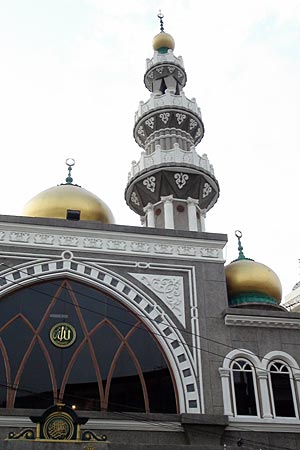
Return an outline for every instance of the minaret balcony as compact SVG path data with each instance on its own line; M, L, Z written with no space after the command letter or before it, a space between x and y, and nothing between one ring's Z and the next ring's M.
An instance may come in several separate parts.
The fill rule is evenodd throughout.
M148 70L157 64L166 63L172 63L184 68L184 65L183 60L181 56L176 57L171 49L169 49L167 53L162 54L157 51L154 51L154 55L151 59L147 58L146 61L146 69Z
M202 169L210 175L214 176L214 172L213 165L210 163L206 154L200 156L196 151L194 146L188 151L182 150L176 142L173 148L168 150L163 150L160 145L155 145L155 151L150 154L146 154L146 152L142 152L140 160L138 162L134 161L132 163L131 170L128 175L128 181L129 181L138 174L146 169L152 168L155 166L166 165L170 165L172 164L181 166L182 164L185 165L193 166L198 169Z
M202 120L201 110L198 106L195 98L188 99L182 91L179 96L167 89L163 95L159 95L152 93L150 99L146 102L140 101L138 110L135 114L135 124L140 120L142 116L146 115L155 110L164 108L165 107L173 107L177 109L184 108L184 109L193 113L196 115Z

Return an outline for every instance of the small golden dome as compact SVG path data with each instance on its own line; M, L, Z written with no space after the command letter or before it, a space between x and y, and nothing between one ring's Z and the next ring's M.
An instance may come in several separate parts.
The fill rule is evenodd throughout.
M65 218L73 218L73 220L91 220L109 224L114 223L114 217L108 206L94 194L79 186L66 183L50 188L38 194L34 197L24 206L22 216L36 217L57 218L67 219Z
M229 299L236 296L251 293L255 293L275 299L280 303L282 296L282 290L281 283L275 272L265 265L249 259L241 259L234 261L225 267L226 280Z
M169 34L163 31L162 31L156 35L153 39L153 44L152 42L153 48L154 50L158 51L161 49L169 49L174 50L175 46L175 42L172 36Z
M249 305L257 305L274 307L278 307L277 304L281 302L282 292L281 282L275 272L265 265L257 262L244 256L241 240L242 235L241 231L236 230L235 234L238 240L238 246L239 254L238 258L225 267L226 280L227 284L228 300L230 306Z

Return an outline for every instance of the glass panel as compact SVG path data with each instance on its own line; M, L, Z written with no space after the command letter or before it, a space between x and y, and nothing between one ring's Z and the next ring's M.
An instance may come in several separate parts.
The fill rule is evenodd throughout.
M137 357L142 367L144 374L148 392L150 411L153 412L176 413L176 402L174 392L173 384L169 370L165 360L155 341L150 333L144 326L140 325L129 339L129 342Z
M103 319L108 320L91 337L103 382L105 385L115 355L122 341L140 319L120 303L104 293L80 283L63 279L57 279L28 286L10 294L0 300L0 319L4 325L21 312L36 331L44 320L39 336L47 349L49 361L36 343L33 351L25 365L16 399L16 407L45 408L52 400L52 386L48 364L52 363L57 386L59 390L72 356L87 337L86 332L91 332ZM144 375L151 410L158 412L176 412L175 395L171 376L164 357L156 341L140 323L141 328L134 331L129 340ZM109 410L145 411L145 406L140 377L131 357L127 349L123 349L113 372L109 396ZM88 347L85 342L84 351L80 354L70 374L65 393L69 398L68 403L76 404L79 409L99 409L99 388L93 361ZM34 333L22 318L17 318L0 334L7 349L8 357L12 372L12 383L17 373L23 357L28 349ZM49 333L53 325L64 321L70 323L76 329L77 339L71 347L59 348L53 345L49 338ZM5 386L0 392L0 407L5 405ZM6 380L4 364L0 363L1 380ZM112 329L112 324L116 327L121 337ZM48 306L52 305L46 316ZM80 306L76 308L76 300ZM92 399L92 404L86 401Z
M1 334L1 337L6 348L7 353L10 364L12 375L12 380L15 378L21 362L28 347L31 342L34 335L22 318L18 318L12 322L9 327L4 330Z
M65 391L63 399L64 403L71 405L76 405L76 409L89 410L100 410L100 401L98 384L94 366L91 359L89 349L86 344L84 348L80 353L71 371Z
M2 408L6 406L6 402L7 390L8 381L6 375L5 365L3 355L0 348L0 378L1 382L0 387L0 408Z
M110 387L109 394L108 411L126 411L145 412L145 407L142 389L140 379L135 366L127 349L124 347L119 357L114 372Z
M27 361L20 379L14 407L18 408L47 408L53 404L53 391L48 364L42 351L39 345L36 343L33 348L28 360Z
M257 415L257 410L256 405L254 388L253 379L253 372L237 371L233 371L234 388L235 392L236 406L237 415Z
M109 324L106 323L94 333L91 338L92 343L94 347L101 374L103 380L106 380L114 357L121 343L121 341ZM106 344L109 343L109 345Z
M295 411L294 404L291 387L290 377L289 373L275 373L271 372L271 380L273 392L273 396L276 416L289 417L295 417Z

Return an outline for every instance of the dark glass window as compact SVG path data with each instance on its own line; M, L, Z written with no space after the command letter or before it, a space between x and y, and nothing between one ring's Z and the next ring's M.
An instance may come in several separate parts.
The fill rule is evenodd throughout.
M292 391L292 376L290 370L286 365L281 362L273 362L269 369L270 373L271 385L273 397L275 413L276 416L289 417L296 417L294 403Z
M0 302L0 407L45 408L57 401L62 401L69 405L76 405L77 409L94 410L157 412L176 413L175 391L167 362L155 338L138 317L122 304L95 288L67 279L57 279L28 286L3 297ZM50 339L50 332L53 326L60 323L71 325L76 331L76 339L72 346L64 348L55 346Z
M257 415L257 409L255 393L254 382L254 370L251 364L246 360L240 359L233 362L231 369L232 369L232 378L235 401L236 411L236 415L250 415L252 416Z

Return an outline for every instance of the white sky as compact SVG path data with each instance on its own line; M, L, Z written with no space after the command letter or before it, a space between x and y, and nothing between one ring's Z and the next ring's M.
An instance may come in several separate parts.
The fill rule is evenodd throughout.
M188 80L185 92L188 98L195 97L201 109L206 132L203 140L197 147L199 154L206 153L214 166L221 190L219 201L209 213L206 221L207 231L229 233L228 262L237 256L235 229L242 229L245 255L272 267L281 278L285 295L300 278L298 265L300 234L299 226L300 72L300 0L130 0L123 1L83 0L0 0L0 111L1 189L0 210L1 214L20 214L23 206L36 193L64 181L67 174L65 159L70 156L77 161L73 171L74 182L95 193L111 207L118 224L139 225L139 218L124 204L124 190L132 160L139 160L140 150L132 135L134 113L140 100L147 100L150 96L143 83L146 57L152 57L152 38L160 30L156 14L160 8L165 15L165 30L174 36L176 44L174 55L183 55Z

